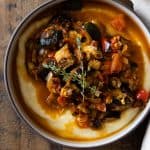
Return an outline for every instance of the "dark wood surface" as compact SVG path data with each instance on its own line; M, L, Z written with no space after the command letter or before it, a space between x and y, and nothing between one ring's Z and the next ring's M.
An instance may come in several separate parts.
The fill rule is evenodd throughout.
M71 148L69 148L63 147L57 144L49 143L51 142L47 140L42 137L30 128L23 120L19 118L13 109L8 99L7 93L5 89L3 78L3 70L4 54L9 40L11 35L19 22L21 21L24 16L28 14L31 10L41 4L41 3L47 1L45 0L0 0L0 150L71 150ZM147 121L148 123L148 118L144 120L140 126L131 133L125 137L113 143L106 146L96 148L92 148L92 150L140 150L141 143L146 127Z

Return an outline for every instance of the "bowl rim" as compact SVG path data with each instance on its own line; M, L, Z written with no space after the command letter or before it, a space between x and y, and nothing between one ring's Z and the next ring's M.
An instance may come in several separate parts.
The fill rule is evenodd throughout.
M16 38L19 38L15 35L20 31L21 26L26 23L27 20L35 17L39 12L44 10L45 9L61 3L62 2L67 1L65 0L60 0L56 1L54 0L50 0L48 1L43 3L34 9L29 13L24 18L18 25L14 31L11 37L6 50L4 61L4 81L6 89L8 94L9 100L11 103L14 109L20 118L24 118L23 119L29 126L43 137L44 137L52 142L63 145L63 146L81 148L88 148L101 146L112 143L113 142L125 136L139 125L149 112L150 110L150 101L141 113L132 123L123 129L112 136L102 139L91 141L80 143L79 141L77 142L58 137L54 135L49 133L43 129L38 126L27 114L26 112L21 109L19 105L16 101L10 85L8 73L9 73L8 66L8 60L11 56L10 57L10 52L13 48L14 42ZM150 38L150 34L147 28L141 20L131 9L127 8L121 4L113 0L114 1L106 0L96 0L94 1L102 2L100 1L107 3L116 7L120 9L134 19L142 29L142 30L145 35L145 36Z

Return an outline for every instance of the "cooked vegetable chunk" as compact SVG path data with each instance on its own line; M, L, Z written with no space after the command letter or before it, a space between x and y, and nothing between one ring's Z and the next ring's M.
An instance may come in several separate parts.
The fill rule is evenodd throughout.
M121 32L126 29L126 25L125 16L122 14L121 14L117 16L112 20L111 24L113 28L120 32Z
M56 52L55 56L54 56L57 62L60 66L64 68L68 68L69 66L73 65L74 61L74 60L71 53L70 52L67 44L65 45L61 48L61 49Z
M92 39L97 41L100 40L101 34L99 29L96 24L95 24L91 22L88 22L84 24L84 27L91 37Z
M113 54L112 57L112 62L111 69L111 73L119 73L122 69L122 56L121 58L120 54Z

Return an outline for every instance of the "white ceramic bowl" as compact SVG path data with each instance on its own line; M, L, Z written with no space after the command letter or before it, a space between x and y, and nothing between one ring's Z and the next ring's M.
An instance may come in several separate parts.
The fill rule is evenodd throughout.
M69 140L58 137L45 130L42 128L32 120L28 114L19 102L18 91L14 84L14 80L11 75L13 71L12 69L12 65L14 62L16 47L15 49L18 38L28 24L39 14L45 10L59 4L65 0L59 0L55 1L53 0L48 2L44 3L37 8L32 11L29 15L25 17L21 23L18 26L14 32L8 45L7 51L6 54L4 67L5 69L4 71L5 83L10 99L10 100L16 111L29 125L41 135L46 138L53 142L54 142L67 146L72 147L83 148L101 146L105 144L107 144L119 139L124 136L137 127L137 126L144 118L148 113L150 109L150 100L149 102L144 109L132 123L131 123L125 128L113 135L105 138L93 141L83 142ZM122 10L122 11L133 19L139 26L142 30L149 43L150 43L150 34L148 30L141 20L137 17L133 11L127 8L121 4L116 2L117 1L105 0L91 0L94 1L102 1Z

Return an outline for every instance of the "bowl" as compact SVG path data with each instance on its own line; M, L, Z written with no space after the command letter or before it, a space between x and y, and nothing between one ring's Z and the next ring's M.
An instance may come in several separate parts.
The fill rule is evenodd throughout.
M98 139L93 141L77 141L66 139L56 136L53 134L44 129L30 117L29 113L25 107L24 104L19 101L20 97L21 99L21 94L19 89L17 86L16 82L18 82L12 77L15 75L15 71L13 65L15 62L15 58L17 42L20 36L27 26L32 22L33 22L36 17L44 11L58 5L63 2L65 1L63 0L59 0L55 1L53 0L42 4L38 8L34 9L31 13L26 16L18 26L14 32L12 36L8 45L5 57L4 68L4 73L5 83L9 97L11 103L14 108L19 116L23 119L35 130L41 135L47 139L51 141L65 146L81 148L87 148L101 146L115 141L121 138L126 135L134 129L141 123L144 118L148 113L150 109L150 101L148 102L146 106L142 111L135 119L135 120L126 127L111 136L102 139ZM150 34L148 30L141 20L136 15L132 10L121 4L115 1L105 0L93 0L95 1L99 1L104 2L117 8L124 12L126 14L138 24L149 44L150 46ZM145 58L145 71L146 69L145 75L146 73L145 80L147 81L149 80L150 68L148 64L150 62L146 56ZM146 55L147 51L144 55ZM147 83L149 86L148 82Z

